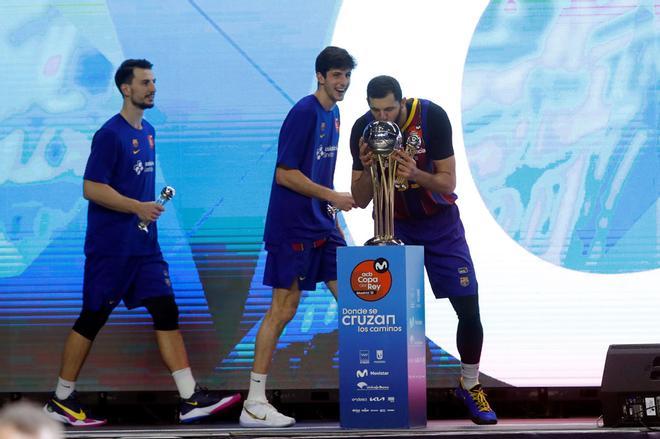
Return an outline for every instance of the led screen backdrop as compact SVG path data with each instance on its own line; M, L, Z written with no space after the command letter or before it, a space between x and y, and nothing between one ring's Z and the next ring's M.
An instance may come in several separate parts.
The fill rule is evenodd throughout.
M246 388L257 326L268 306L271 291L261 284L265 256L261 240L281 121L294 102L315 89L313 62L319 50L330 43L346 47L359 61L346 100L341 104L342 134L336 188L348 190L351 173L346 141L353 121L365 111L365 83L376 74L388 73L400 79L405 95L429 98L446 108L453 125L459 184L457 192L480 282L480 298L486 335L482 365L487 383L506 385L598 385L608 343L658 342L656 315L660 279L657 63L659 5L653 2L535 1L410 2L410 22L403 26L397 2L345 1L94 1L4 1L0 7L0 83L3 89L0 115L0 337L6 352L0 363L0 388L6 391L44 391L54 386L63 341L80 308L86 204L81 195L82 176L93 132L121 106L112 78L117 65L127 57L146 57L154 63L158 89L156 107L145 114L157 131L157 186L173 185L178 193L159 222L161 245L170 266L186 342L197 379L212 387ZM159 359L147 314L119 307L99 336L81 376L81 390L130 390L174 388ZM270 383L276 388L333 388L337 386L336 305L326 289L303 295L299 312L279 342ZM453 386L457 369L454 340L455 320L447 301L434 301L427 290L427 334L429 338L429 386ZM352 243L362 243L372 234L368 209L343 215L342 223Z

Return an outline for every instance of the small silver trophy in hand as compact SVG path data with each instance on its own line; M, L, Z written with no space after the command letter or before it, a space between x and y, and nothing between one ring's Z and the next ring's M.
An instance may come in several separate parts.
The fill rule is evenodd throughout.
M165 186L161 191L159 199L155 201L158 204L163 205L173 198L175 194L175 189L170 186ZM144 232L148 234L148 226L151 221L140 221L138 224L138 228Z

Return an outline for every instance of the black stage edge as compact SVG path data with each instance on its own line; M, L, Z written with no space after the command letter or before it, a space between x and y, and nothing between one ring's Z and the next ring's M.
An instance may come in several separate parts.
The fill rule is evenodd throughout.
M556 438L567 439L584 436L596 439L660 438L660 432L651 431L641 428L610 428L598 427L598 418L577 418L573 419L505 419L493 426L478 426L466 421L430 421L426 428L403 430L351 430L341 429L337 423L302 422L293 427L285 429L243 429L236 424L212 425L178 426L157 429L149 427L103 427L95 429L66 430L66 438L72 438L231 438L249 439L254 438L339 438L376 438L380 439L422 437L429 438L467 438L518 439L531 438L552 439Z
M602 413L599 388L530 388L494 387L486 389L490 403L500 417L516 419L570 418L598 418ZM119 426L140 425L175 425L179 398L175 391L91 392L78 392L79 400L96 414L107 418L111 425ZM266 392L270 402L285 414L295 417L298 421L339 422L338 389L286 389ZM463 419L467 416L464 407L454 396L452 388L428 388L427 393L427 419L432 420L450 420ZM51 393L40 392L36 393L0 393L0 405L11 401L25 399L44 405ZM240 406L218 415L212 422L231 422L237 420L240 413ZM221 393L236 393L229 390L215 390ZM245 398L246 392L240 391Z
M491 404L500 418L500 424L493 426L478 426L469 421L462 406L453 395L453 389L427 389L428 426L423 429L399 430L344 430L339 425L338 389L269 391L269 399L284 413L295 417L299 421L295 427L287 429L243 429L238 425L241 403L217 415L203 424L181 425L176 424L178 403L176 391L111 392L79 392L79 399L95 414L108 418L108 425L93 429L66 428L66 436L73 438L203 438L207 437L266 438L284 437L299 438L392 438L417 436L451 438L463 437L472 438L491 437L495 439L518 438L569 438L587 435L609 438L660 438L660 432L638 425L614 428L603 427L601 417L602 411L598 388L528 388L494 387L487 390ZM23 399L42 404L50 397L50 393L0 393L0 404Z

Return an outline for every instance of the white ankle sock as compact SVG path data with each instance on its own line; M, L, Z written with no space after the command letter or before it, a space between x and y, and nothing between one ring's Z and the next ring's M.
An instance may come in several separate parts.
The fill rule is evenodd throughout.
M479 384L479 363L473 364L466 364L461 362L461 376L463 380L463 384L464 388L468 390Z
M56 397L61 400L68 398L72 394L75 389L75 382L66 380L58 376L58 380L55 392Z
M265 391L267 378L267 374L260 374L252 372L250 374L250 382L249 391L246 400L247 401L267 402Z
M195 390L196 383L193 377L190 367L178 370L172 373L174 379L181 398L186 399L190 398L193 394Z

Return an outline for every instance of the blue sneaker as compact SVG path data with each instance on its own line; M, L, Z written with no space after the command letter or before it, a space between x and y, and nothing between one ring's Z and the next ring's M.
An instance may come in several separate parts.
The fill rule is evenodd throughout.
M459 380L459 385L455 392L456 396L461 400L468 409L471 420L476 424L482 425L495 424L497 423L497 417L495 413L491 408L486 398L486 395L480 384L477 385L468 390L464 388L462 377Z
M181 400L179 414L179 419L181 423L187 423L196 421L228 408L241 401L241 395L238 393L222 398L210 392L206 389L197 385L195 388L195 392L190 398Z
M77 427L94 427L103 425L107 422L106 419L96 419L90 416L88 411L84 409L77 399L74 391L69 397L63 400L58 399L54 394L51 399L47 402L43 409L49 417L59 422Z

